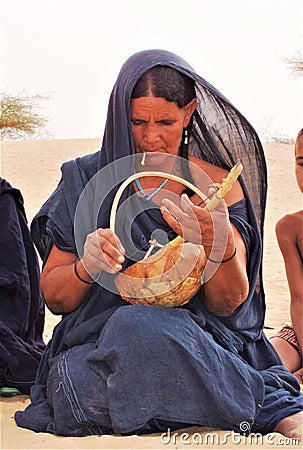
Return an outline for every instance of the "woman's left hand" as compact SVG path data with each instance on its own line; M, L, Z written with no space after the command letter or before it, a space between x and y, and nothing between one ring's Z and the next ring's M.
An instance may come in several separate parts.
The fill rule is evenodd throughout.
M164 199L162 202L161 212L164 219L176 233L180 235L186 240L193 243L202 245L208 250L207 254L212 250L214 241L216 242L216 247L221 248L225 248L227 242L228 236L232 231L227 209L225 202L221 201L217 208L211 212L196 205L190 200L186 194L182 194L180 202L180 205L178 206L170 200Z
M183 236L184 240L197 244L203 245L206 256L210 263L210 270L203 288L203 301L209 312L221 316L229 316L246 300L249 290L249 285L246 270L246 252L245 245L239 232L230 222L227 207L224 200L211 212L193 204L186 195L182 195L179 206L167 199L163 200L161 210L163 217L175 232Z

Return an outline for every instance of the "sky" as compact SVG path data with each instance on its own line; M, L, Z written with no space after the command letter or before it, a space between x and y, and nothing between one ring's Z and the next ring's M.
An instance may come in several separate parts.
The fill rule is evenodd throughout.
M254 126L262 139L285 137L294 139L303 125L303 77L294 77L286 61L303 53L303 2L298 0L62 0L0 0L0 53L1 57L0 80L0 91L16 95L24 91L29 95L49 95L48 100L41 102L39 112L48 119L47 129L50 137L57 139L80 138L101 138L103 134L109 96L122 65L129 56L138 51L150 48L160 48L174 52L184 59L204 78L225 95Z

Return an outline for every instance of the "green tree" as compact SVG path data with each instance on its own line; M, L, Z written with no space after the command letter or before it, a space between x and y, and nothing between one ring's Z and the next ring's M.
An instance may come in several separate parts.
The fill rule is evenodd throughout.
M41 101L49 98L44 95L39 95L29 96L25 93L22 93L16 96L5 93L1 93L0 116L0 133L1 139L26 139L30 137L41 136L45 135L45 126L47 122L46 118L42 116L36 111Z

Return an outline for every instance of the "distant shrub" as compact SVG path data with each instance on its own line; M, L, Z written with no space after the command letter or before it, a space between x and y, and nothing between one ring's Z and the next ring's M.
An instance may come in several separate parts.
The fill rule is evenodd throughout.
M300 53L296 53L292 58L288 58L287 57L286 62L291 71L292 75L296 77L298 76L302 76L303 74L303 61L302 56Z
M49 98L44 95L39 95L29 96L25 93L22 93L16 96L5 93L2 93L0 103L1 108L0 113L0 132L1 140L6 139L25 139L32 137L43 135L46 133L45 126L47 122L47 119L39 114L36 110L38 108L41 101Z
M291 144L291 145L295 143L295 138L294 138L282 133L278 130L274 129L272 125L270 120L265 126L259 129L258 128L258 133L263 143L276 143Z

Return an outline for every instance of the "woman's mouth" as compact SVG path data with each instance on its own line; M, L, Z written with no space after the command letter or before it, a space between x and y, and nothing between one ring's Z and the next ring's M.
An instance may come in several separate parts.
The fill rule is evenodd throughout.
M140 153L141 159L139 158L141 166L144 166L144 170L148 170L152 167L153 171L170 171L174 164L175 160L175 156L170 154L163 151L149 151L144 152Z

